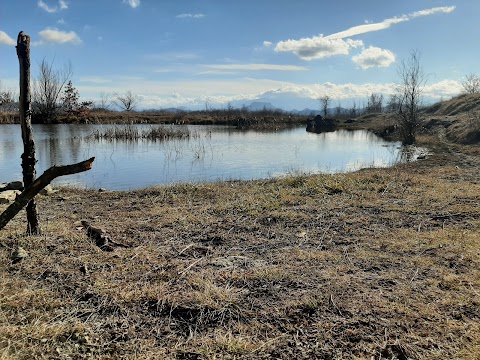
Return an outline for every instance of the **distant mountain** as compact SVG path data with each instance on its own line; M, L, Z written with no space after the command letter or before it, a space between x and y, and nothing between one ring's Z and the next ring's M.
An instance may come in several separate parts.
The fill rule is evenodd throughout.
M313 117L321 113L320 112L319 110L313 110L309 108L306 108L302 110L298 110L294 109L290 111L289 112L296 115L308 116L312 116Z
M181 107L175 108L168 108L162 109L163 111L175 113L180 112L190 111L189 110L187 107L182 106Z
M266 110L282 110L280 109L275 107L269 102L253 102L249 104L251 105L245 106L249 111L260 111L265 109Z

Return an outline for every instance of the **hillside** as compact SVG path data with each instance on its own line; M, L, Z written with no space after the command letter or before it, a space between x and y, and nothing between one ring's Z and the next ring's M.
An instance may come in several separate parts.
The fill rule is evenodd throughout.
M437 103L424 109L425 118L424 127L427 129L438 128L439 126L445 128L445 133L448 139L457 143L468 144L472 144L480 142L480 94L463 94L449 100Z
M428 115L445 116L452 116L480 111L480 94L462 94L456 97L455 97L450 100L439 102L431 106L427 107L423 112Z

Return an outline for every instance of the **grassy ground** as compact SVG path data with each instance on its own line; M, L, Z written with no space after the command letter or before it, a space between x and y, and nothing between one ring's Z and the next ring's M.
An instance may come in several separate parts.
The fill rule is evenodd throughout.
M253 359L480 359L480 147L455 145L434 137L422 137L419 141L429 146L433 154L424 160L387 169L369 169L350 174L305 176L260 181L178 185L127 192L96 192L65 188L52 195L37 197L44 235L25 237L25 213L21 213L0 232L0 359ZM78 226L83 218L107 230L115 241L133 246L105 253L95 246ZM25 260L13 265L8 255L17 244L30 253Z

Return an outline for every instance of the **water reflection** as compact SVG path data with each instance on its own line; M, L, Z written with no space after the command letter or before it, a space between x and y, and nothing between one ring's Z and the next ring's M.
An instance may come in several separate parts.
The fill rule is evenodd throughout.
M52 165L63 165L78 162L96 156L93 169L87 172L58 179L55 182L90 188L104 187L109 189L124 190L177 182L264 178L294 172L309 173L350 171L369 166L389 166L402 159L399 143L387 143L370 132L362 131L338 131L318 134L306 132L304 127L273 132L248 131L216 126L186 126L198 135L189 139L175 139L167 141L122 141L94 140L89 136L102 125L34 125L34 131L38 160L37 173L41 173ZM20 155L23 149L20 127L16 125L1 125L0 130L0 182L21 179Z

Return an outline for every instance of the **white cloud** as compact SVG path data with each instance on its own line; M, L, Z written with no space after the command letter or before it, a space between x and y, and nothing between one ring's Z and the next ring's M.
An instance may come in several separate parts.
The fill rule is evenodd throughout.
M264 41L263 44L265 47L270 47L274 44L272 42L268 41Z
M373 67L388 67L395 62L396 58L394 53L389 50L371 46L364 50L358 55L352 57L352 60L363 69L367 69Z
M129 4L128 5L133 8L138 8L136 7L140 6L140 0L123 0L124 5L125 4Z
M56 6L51 8L45 3L41 0L39 0L37 3L38 6L42 9L49 13L53 13L57 11L59 9Z
M446 7L437 7L429 9L419 11L409 14L412 18L421 16L425 16L432 15L438 13L448 13L453 12L456 8L456 6L450 6Z
M426 85L423 92L424 96L438 99L443 98L449 98L453 96L457 95L463 91L463 88L461 82L454 80L442 80L437 83Z
M58 5L59 6L49 6L48 4L41 0L39 0L37 3L38 7L49 13L55 13L59 11L60 10L64 10L68 9L68 4L67 2L63 0L59 0Z
M221 107L230 102L245 102L257 99L270 99L276 104L273 99L282 99L277 106L283 103L286 109L291 108L298 99L303 105L304 101L316 104L319 97L327 93L336 101L348 102L354 99L360 101L373 93L382 94L388 96L395 93L398 84L390 83L372 83L356 84L350 83L336 84L328 82L322 83L295 83L256 78L243 78L223 80L201 79L203 80L153 81L140 78L124 77L112 77L112 82L92 76L86 78L76 87L82 95L94 98L101 92L112 93L130 90L142 97L142 106L152 108L180 106L195 107L204 107L206 101L215 106ZM427 85L424 90L424 97L428 101L451 97L459 94L462 88L459 81L443 80L436 83ZM13 87L16 82L12 80Z
M69 9L68 8L68 3L66 1L60 0L59 1L59 5L61 10Z
M7 34L5 32L1 31L0 32L0 44L9 45L16 45L16 41Z
M278 42L275 47L275 51L280 52L291 52L304 60L311 60L324 58L337 55L345 55L349 54L350 49L356 47L364 45L361 40L343 39L371 32L384 30L395 24L408 21L416 17L425 16L441 13L449 13L455 10L456 6L438 7L419 11L406 15L386 19L378 23L368 23L352 27L340 32L325 36L321 35L308 38L303 38L299 40L288 40Z
M293 40L281 41L276 45L274 50L277 52L291 52L304 60L312 60L325 58L337 55L348 55L351 48L363 46L363 42L360 40L355 40L349 39L345 40L341 39L329 39L321 35L311 38L305 38L298 40Z
M78 35L74 31L66 32L59 30L55 28L47 28L39 32L39 34L42 40L40 44L47 43L57 43L61 44L68 43L78 44L82 42Z
M389 28L391 25L410 20L406 17L401 17L386 19L379 23L372 23L355 26L343 31L326 36L325 38L330 39L341 39L346 37L350 37L370 32L378 31L383 30Z
M205 17L205 15L200 13L198 14L184 13L176 16L176 18L188 18L199 19Z
M307 68L303 66L289 65L262 64L222 64L218 65L203 65L203 67L216 70L231 70L254 71L267 70L280 71L298 71L307 70Z

